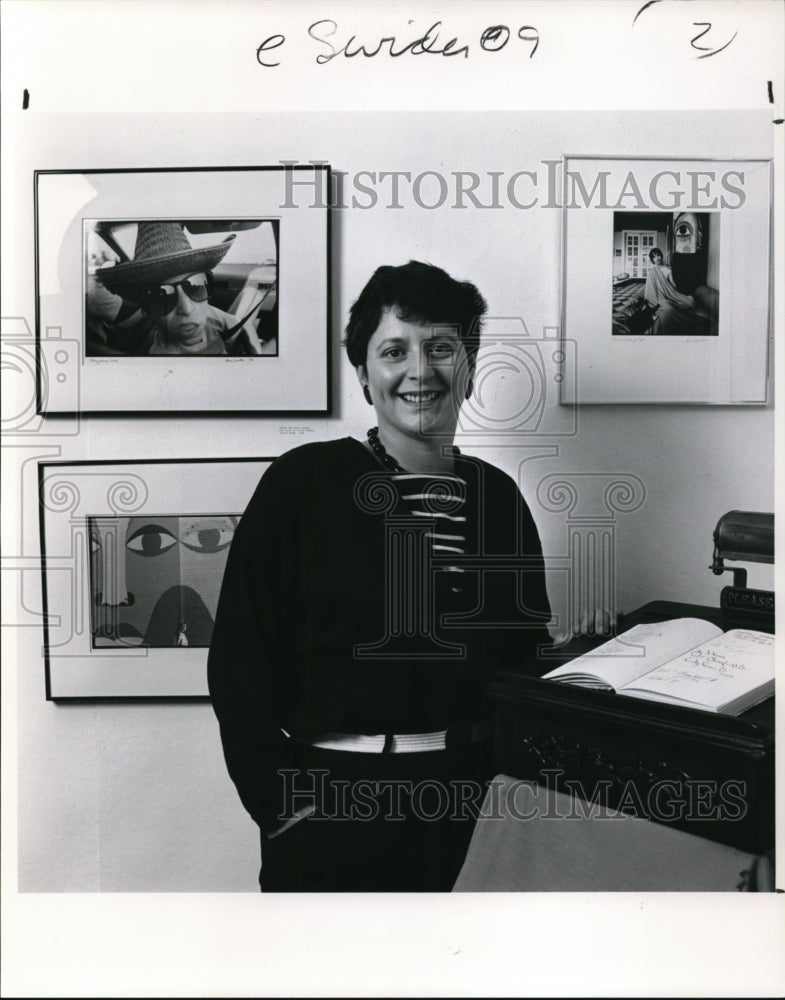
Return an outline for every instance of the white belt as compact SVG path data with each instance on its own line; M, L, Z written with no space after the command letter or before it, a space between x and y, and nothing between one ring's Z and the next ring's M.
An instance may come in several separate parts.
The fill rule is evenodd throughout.
M319 748L342 751L372 753L407 753L445 750L447 745L447 730L428 733L417 733L393 735L371 735L332 733L326 733L316 739L308 741L309 745ZM482 723L476 723L465 727L470 736L470 743L478 742L486 736L487 727Z

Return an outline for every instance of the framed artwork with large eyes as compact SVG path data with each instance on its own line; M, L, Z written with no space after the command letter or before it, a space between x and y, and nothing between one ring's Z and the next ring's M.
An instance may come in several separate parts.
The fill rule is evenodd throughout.
M563 161L562 332L566 349L560 389L561 403L637 403L766 404L769 392L769 348L772 328L771 267L772 161L764 160L661 159L624 157L566 156Z
M44 643L47 699L100 698L207 698L206 659L228 550L241 515L270 459L39 463Z

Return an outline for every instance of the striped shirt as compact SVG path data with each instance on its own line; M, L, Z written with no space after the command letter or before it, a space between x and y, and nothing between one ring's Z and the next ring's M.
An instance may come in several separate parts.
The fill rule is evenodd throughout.
M400 496L402 510L416 518L428 519L433 523L424 534L431 544L431 554L438 558L434 568L438 571L455 574L462 574L466 571L458 564L467 551L467 484L465 479L455 474L437 474L400 472L390 474ZM458 577L455 577L455 585L451 589L459 591ZM446 561L450 556L455 556L456 563Z

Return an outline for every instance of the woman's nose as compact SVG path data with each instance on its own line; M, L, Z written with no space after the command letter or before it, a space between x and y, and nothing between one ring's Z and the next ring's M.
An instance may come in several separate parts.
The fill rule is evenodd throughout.
M408 377L419 381L428 378L432 373L433 365L430 352L424 348L418 351L412 351L409 355Z

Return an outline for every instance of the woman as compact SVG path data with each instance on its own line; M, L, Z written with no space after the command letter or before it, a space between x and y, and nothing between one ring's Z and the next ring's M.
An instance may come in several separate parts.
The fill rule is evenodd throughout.
M363 441L352 438L306 445L281 456L266 472L236 532L227 564L209 658L209 682L228 767L245 806L262 829L262 891L450 891L464 858L488 774L488 734L483 701L488 679L501 668L520 668L539 674L538 651L551 640L545 627L550 617L540 543L534 522L513 481L491 465L461 456L452 446L460 404L470 396L484 302L477 289L433 266L412 261L401 267L379 267L351 309L345 347L378 423Z

